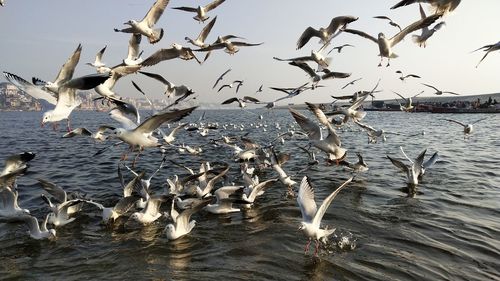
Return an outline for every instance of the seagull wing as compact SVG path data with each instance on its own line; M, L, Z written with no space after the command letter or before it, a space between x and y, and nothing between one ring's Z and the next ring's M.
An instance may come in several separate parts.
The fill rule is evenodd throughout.
M439 92L439 88L438 90L437 88L433 86L428 84L422 83L422 85L429 87L433 89L438 92Z
M345 188L353 179L353 177L352 177L348 179L343 183L334 191L326 198L323 201L321 205L314 216L312 223L314 225L319 226L324 215L326 211L330 205L333 200L341 190Z
M259 184L254 185L249 196L247 197L250 199L248 200L253 202L259 193L269 187L273 185L271 184L280 180L276 178L274 179L266 180L266 181L258 183Z
M197 8L191 7L187 7L183 6L181 7L175 7L171 8L174 9L190 12L195 12L195 13L197 12Z
M410 33L420 29L424 27L427 27L433 23L439 18L443 15L441 14L435 14L415 22L411 24L398 33L390 39L389 40L391 46L395 46L398 43L404 39L404 37Z
M154 115L147 119L135 129L136 132L140 132L146 134L150 133L155 130L159 127L164 123L170 121L174 121L179 120L188 115L197 108L195 107L185 109L176 111L166 112Z
M444 119L447 121L451 122L456 123L464 127L466 127L466 124L460 122L455 120L449 119Z
M132 60L137 60L139 57L140 49L140 45L142 37L142 35L140 34L132 34L130 40L129 38L128 50L127 59Z
M289 110L292 115L301 128L307 133L309 139L312 140L320 140L321 138L321 130L319 126L315 123L306 117L295 110L291 108L289 108Z
M79 61L82 49L82 47L80 43L77 48L69 59L63 65L60 70L54 82L56 84L62 84L67 81L71 79L74 73L75 68Z
M93 134L88 129L81 127L83 128L78 128L74 129L71 131L63 135L62 138L69 138L80 135L90 136Z
M217 85L220 80L221 81L226 74L231 71L231 68L227 70L219 76L212 88L213 90Z
M437 161L439 157L438 152L435 152L430 159L423 163L423 167L425 170L429 168L434 165Z
M191 206L192 207L181 212L178 216L176 220L176 229L189 229L189 222L192 215L202 209L212 201L212 198L206 198L208 199L201 200Z
M207 12L213 9L214 9L224 2L226 1L224 0L216 0L210 3L205 6L204 7L205 11Z
M295 61L291 61L293 62L289 62L289 66L290 65L298 67L306 72L309 76L314 77L317 75L316 73L307 63L303 62Z
M301 49L304 45L308 43L309 40L313 37L321 37L321 33L317 30L310 26L306 28L299 38L297 42L297 49Z
M235 97L228 99L222 102L221 104L230 104L234 102L239 102L239 99Z
M356 120L353 121L357 124L357 125L371 133L375 133L377 130L370 126L366 124L360 122Z
M358 18L359 17L349 16L337 16L339 17L334 17L331 21L328 27L326 28L328 33L331 35L333 35L340 27L345 26L350 23L357 20Z
M141 22L146 22L150 28L154 26L163 13L165 9L169 2L169 0L157 0L150 9Z
M394 159L388 156L386 156L392 163L392 164L398 168L402 171L408 173L409 169L404 163L396 159Z
M161 49L159 50L154 53L144 60L141 64L144 66L150 66L155 65L162 61L167 60L178 58L180 54L178 50L172 47L173 48Z
M40 184L45 191L46 191L52 196L60 203L66 202L67 200L67 195L65 191L62 188L55 184L46 180L42 179L37 179Z
M216 15L205 27L204 27L196 39L202 42L204 42L206 38L210 32L214 25L216 21L217 17Z
M158 74L146 72L140 71L138 71L138 72L154 79L169 87L174 87L174 85L170 82L165 79L165 78Z
M351 73L347 73L337 72L330 71L322 76L323 81L324 80L334 78L340 79L347 78L351 76Z
M317 207L316 203L314 199L314 190L311 185L308 177L304 176L300 184L297 199L301 212L303 221L306 222L312 222L317 212Z
M113 211L118 214L121 215L122 215L130 210L140 198L141 197L135 196L128 196L130 197L125 197L120 199L113 208Z
M378 40L374 37L362 31L357 30L353 29L344 29L343 32L352 33L350 34L355 34L362 37L370 40L377 44L378 44Z
M87 90L92 89L103 83L109 79L111 75L110 73L96 73L98 74L93 74L87 75L72 79L68 81L63 84L63 87L76 89L83 90Z
M3 73L7 80L13 84L19 89L23 91L32 97L39 100L44 100L53 105L57 104L57 99L50 93L38 87L18 76L14 74L7 72L3 72Z

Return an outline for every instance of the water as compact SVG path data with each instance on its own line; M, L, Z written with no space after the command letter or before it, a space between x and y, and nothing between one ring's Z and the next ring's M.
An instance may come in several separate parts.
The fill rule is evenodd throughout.
M58 238L54 241L35 241L26 234L27 227L22 224L0 223L0 277L7 279L53 279L80 280L90 277L97 280L119 279L222 280L500 280L500 202L498 186L499 181L500 115L461 115L409 114L397 112L369 112L364 121L378 128L406 134L425 131L425 135L412 138L389 134L385 143L368 144L366 134L353 125L339 132L344 146L349 149L349 160L356 161L355 151L362 152L370 168L368 173L358 176L355 181L338 195L326 213L323 223L338 230L317 258L304 254L306 239L298 229L302 217L295 200L284 198L285 187L278 183L268 189L251 210L225 215L213 215L202 212L194 216L198 224L189 235L176 241L167 241L164 233L165 219L144 228L121 221L111 227L101 225L97 210L88 206L75 222L57 229ZM124 145L93 158L93 153L103 146L85 138L61 139L62 133L39 127L40 112L0 112L0 159L26 150L37 153L27 174L19 179L20 205L41 219L48 211L40 197L42 191L35 178L45 178L58 184L68 191L79 191L96 201L109 205L117 201L121 193L115 170ZM207 121L223 123L247 124L244 131L230 129L225 135L250 133L249 137L263 142L277 136L276 121L283 131L295 124L287 111L262 112L267 131L250 127L249 122L259 122L256 114L238 110L206 112ZM400 144L411 158L415 158L424 148L428 149L427 158L439 150L440 160L427 172L414 197L404 192L406 178L387 160L386 155L402 159L399 149ZM322 165L294 177L297 182L306 174L310 176L316 192L317 201L321 201L351 174L340 167ZM240 184L238 165L231 159L231 150L207 145L200 156L181 155L171 152L169 157L196 169L202 160L217 161L224 160L231 163L230 180ZM73 127L84 126L94 130L101 123L113 124L104 112L74 112ZM302 168L307 155L296 151L292 143L307 144L302 137L278 147L280 151L294 153L284 168L291 175ZM152 173L162 157L158 152L150 150L140 157L136 169ZM185 173L181 168L166 165L152 182L153 190L162 192L167 177ZM477 124L471 137L465 141L460 126L441 120L447 118L465 121L472 121L483 117L491 117ZM192 145L205 143L221 134L212 130L208 137L181 132L177 141ZM276 175L273 171L267 171L259 176L266 179ZM196 120L202 111L196 111L187 120Z

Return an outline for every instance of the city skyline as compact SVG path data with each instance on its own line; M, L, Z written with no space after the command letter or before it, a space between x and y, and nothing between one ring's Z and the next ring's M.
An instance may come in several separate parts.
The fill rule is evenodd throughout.
M342 1L288 1L286 6L276 1L251 1L237 2L228 0L210 13L211 18L217 16L217 21L207 41L211 42L219 35L232 34L245 37L248 42L265 44L260 46L243 48L233 56L217 51L201 66L194 61L170 60L142 70L160 74L173 83L188 85L197 93L199 103L220 102L235 95L234 91L217 92L211 88L218 75L232 67L223 84L239 78L245 81L238 96L250 95L266 102L283 96L267 87L295 87L309 81L304 72L283 62L272 60L273 56L287 58L306 55L320 47L315 37L302 50L295 50L295 42L307 26L326 26L334 16L349 15L360 17L348 27L375 35L381 31L391 36L398 30L384 21L372 17L382 15L388 16L404 27L419 18L418 4L392 10L388 9L398 1L379 3L357 0L346 3ZM307 92L292 99L283 100L280 104L311 102L321 103L332 102L330 95L350 94L358 90L370 90L381 78L380 89L385 90L377 95L378 99L390 99L395 97L392 90L409 97L425 90L424 96L433 94L420 83L426 83L465 95L496 93L495 66L500 58L494 52L475 69L483 53L469 53L484 45L494 43L498 40L492 27L500 23L494 12L500 8L498 1L488 0L478 6L469 1L463 1L455 11L443 18L447 25L431 37L426 48L419 48L408 35L394 50L401 57L391 60L391 67L378 67L378 50L375 44L355 35L344 33L335 38L329 48L347 43L355 46L334 54L331 70L352 73L351 77L320 82L326 87ZM9 1L0 10L0 29L4 37L0 59L4 71L13 72L28 80L33 76L48 80L53 79L62 65L80 42L83 46L83 53L74 75L91 74L94 70L83 63L92 61L98 50L107 45L103 60L112 66L120 63L126 54L129 35L113 32L113 28L123 28L123 22L131 19L141 20L154 1L107 1L103 3L92 0L78 6L73 2L57 0L49 3ZM183 37L196 37L204 25L193 20L190 14L172 9L180 4L197 6L196 1L171 1L156 26L164 28L166 34L159 43L152 45L144 39L141 45L145 58L160 48L166 48L175 42L188 46ZM130 85L133 80L152 98L160 99L163 92L161 83L138 74L125 77L117 83L116 90L121 96L139 98L140 94ZM423 78L402 82L395 70L418 74ZM342 86L355 78L364 78L342 91ZM254 94L262 83L265 89L262 93ZM424 5L429 15L428 5Z

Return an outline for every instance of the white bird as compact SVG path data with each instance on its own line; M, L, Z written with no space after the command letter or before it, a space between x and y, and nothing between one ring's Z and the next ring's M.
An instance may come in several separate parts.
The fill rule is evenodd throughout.
M447 24L443 21L431 28L427 27L422 28L421 35L412 35L412 40L416 43L421 47L426 47L426 43L429 38L437 31L439 30ZM419 7L422 20L423 19L427 17L424 10L423 9L421 4L419 4Z
M13 173L22 172L28 168L28 162L32 160L36 155L35 153L31 152L22 152L24 153L12 155L6 158L4 162L4 167L0 174L0 177L6 175Z
M316 71L311 68L307 63L303 62L302 62L293 61L289 63L290 65L298 67L306 72L310 77L313 83L313 85L317 85L321 80L334 79L334 78L339 79L341 79L346 78L351 76L351 73L346 73L330 71L329 69L325 68L321 71L325 74L319 75L318 75Z
M243 84L243 80L234 80L234 81L228 84L225 84L220 87L217 92L219 92L223 89L227 87L229 88L233 88L235 84L237 84L236 89L236 93L238 93L239 89Z
M130 218L135 220L143 224L149 224L155 221L160 218L162 214L160 211L161 204L166 201L169 197L165 196L157 196L153 197L150 197L148 201L147 201L144 209L140 212L134 212L131 216Z
M442 91L433 86L428 84L423 83L421 84L427 87L431 88L437 92L433 93L436 95L441 95L445 93L456 95L460 95L459 94L454 92L448 91Z
M172 9L182 10L183 11L197 13L195 14L197 15L192 18L200 22L204 22L210 18L206 13L214 9L224 2L226 0L214 0L214 1L204 6L192 7L184 7L186 6L178 7L173 7Z
M223 78L227 73L231 71L231 68L230 68L227 70L218 77L212 88L213 90L217 85Z
M32 97L38 100L38 101L43 100L52 105L56 105L57 101L56 95L37 86L14 74L7 72L3 72L3 73L7 80L16 86L20 90L26 93Z
M290 159L290 154L280 153L278 156L272 148L270 155L271 161L271 165L278 175L278 178L281 183L287 187L287 195L289 196L293 196L294 194L292 187L297 183L293 180L292 180L290 176L283 170L282 165Z
M182 96L194 94L194 91L190 88L184 85L177 86L174 84L166 80L165 78L158 74L140 71L138 72L142 74L143 74L160 82L165 86L165 91L164 93L168 98L173 97L177 98Z
M132 34L130 39L129 40L127 56L123 61L124 64L128 66L133 66L141 64L143 60L141 56L142 52L140 52L140 45L142 37L140 34Z
M116 106L111 109L108 114L111 118L120 123L122 127L128 130L132 130L136 128L140 124L141 120L139 112L137 108L133 105L129 103L111 98L112 99L108 99ZM107 128L113 130L114 128L110 126Z
M190 60L194 59L200 64L202 63L196 56L191 48L185 47L177 43L173 43L170 48L161 49L157 51L144 60L141 64L143 66L150 66L155 65L162 61L167 60L176 59L174 58L179 58L183 60Z
M119 32L139 34L146 36L151 44L156 43L162 39L164 33L163 28L158 29L154 29L154 26L160 18L169 2L169 0L157 0L150 9L142 20L138 22L135 20L129 20L123 24L130 25L130 28L118 29L114 29L115 32Z
M400 26L400 25L395 22L390 18L386 16L374 16L373 18L381 19L386 20L388 20L390 25L398 28L400 32L402 30Z
M422 166L423 164L423 160L425 156L426 150L420 153L418 157L413 161L407 157L402 148L403 147L399 147L405 156L411 163L413 165L407 165L400 161L396 159L394 159L387 155L386 157L391 161L393 165L400 169L402 171L406 173L407 180L407 184L411 186L411 187L415 187L418 185L419 181L418 182L418 177L421 173Z
M295 120L299 125L306 133L308 135L309 141L313 146L325 152L328 156L328 160L333 161L341 161L346 155L347 150L341 147L341 142L339 137L334 130L329 130L329 135L325 138L323 138L322 132L320 127L314 122L309 119L297 111L289 107L290 114L291 113Z
M427 3L431 5L435 10L436 15L437 13L441 14L453 11L460 4L461 0L402 0L390 8L395 9L401 7L409 5L416 3Z
M102 57L107 47L108 46L104 46L96 55L94 62L89 62L85 64L93 67L97 69L99 73L99 69L100 69L106 66L106 64L102 62Z
M264 44L262 43L251 43L239 41L232 41L226 37L228 36L224 37L219 36L216 42L205 47L198 49L192 51L203 52L208 52L219 49L224 49L226 53L230 54L228 55L233 55L240 51L238 47L243 47L258 46ZM234 38L238 38L240 37L232 36L230 37ZM208 55L205 57L205 61L207 59Z
M354 83L362 79L363 78L358 78L356 79L355 79L346 84L342 87L341 88L341 89L345 89L347 87L351 85L354 85Z
M106 130L114 128L112 126L103 125L99 127L98 126L97 132L93 133L89 130L83 127L79 128L76 128L69 132L64 134L61 138L71 138L77 136L89 136L93 139L97 141L105 141L109 137L103 134Z
M88 203L95 206L101 210L102 221L105 223L111 223L113 222L126 213L134 206L139 199L139 196L127 196L129 197L124 197L119 200L114 206L110 207L106 207L99 203L89 200L85 200L84 202Z
M332 19L329 24L326 28L320 27L318 30L310 26L305 29L299 38L297 42L297 49L301 49L312 37L316 37L320 38L320 44L328 45L331 40L337 35L341 32L341 29L346 27L350 23L357 20L359 17L349 16L339 16Z
M473 125L479 122L487 119L488 118L484 118L477 120L471 123L467 124L455 120L449 119L444 119L447 121L455 123L460 125L463 126L464 138L469 135L473 132Z
M412 98L414 98L423 93L425 91L422 91L412 97L405 98L400 94L396 92L393 91L393 94L394 93L400 97L406 102L403 104L400 103L400 110L403 111L408 112L412 112L414 108L413 104L412 103ZM399 101L398 102L399 104Z
M302 221L299 230L302 230L309 240L305 248L305 253L309 250L309 246L312 240L315 239L316 245L314 255L317 254L319 247L319 242L326 243L328 236L334 233L335 229L322 229L320 224L326 211L338 193L350 183L353 179L353 177L349 178L327 197L323 201L318 209L314 197L314 190L308 177L305 175L301 182L297 199L302 215Z
M484 56L481 59L476 66L476 68L478 67L480 63L484 60L489 53L493 51L497 51L500 50L500 41L494 44L486 45L472 52L474 52L480 50L482 50L486 52Z
M81 207L83 202L83 201L79 199L69 200L59 204L53 204L49 198L42 194L41 197L47 204L50 207L51 211L48 215L48 222L52 224L57 227L59 226L63 226L70 223L76 219L75 217L70 218L70 214L76 213L76 211L70 211L70 208L75 208L76 206L79 211Z
M230 104L234 102L238 102L239 107L242 108L246 107L246 104L247 102L251 103L255 103L256 104L261 102L257 99L249 96L243 96L245 97L241 98L236 97L230 98L222 102L223 105Z
M18 204L18 192L13 185L12 187L6 186L0 186L0 197L2 202L2 206L0 209L0 219L9 219L16 220L23 215L30 214L30 210L20 208ZM5 177L7 176L2 176Z
M271 187L273 183L274 183L280 180L278 178L266 180L267 181L259 182L257 175L256 177L255 175L254 179L250 179L250 183L246 183L247 186L243 189L242 200L245 201L250 204L253 204L258 196L261 196L267 188ZM250 178L248 175L246 176Z
M195 220L190 220L191 216L202 209L211 202L212 198L208 198L200 201L193 205L189 208L182 211L176 218L174 222L167 225L164 230L168 239L173 240L177 239L191 232L195 226L196 222Z
M330 54L333 50L337 50L338 53L342 53L341 52L344 47L354 47L354 45L348 44L344 44L342 45L333 47L327 54L327 55Z
M404 82L405 80L405 79L413 77L414 78L422 78L419 76L414 74L410 74L404 75L402 71L401 70L397 70L396 73L400 74L400 75L399 79Z
M285 99L292 98L304 92L305 91L313 88L312 86L308 86L309 84L309 82L306 83L300 86L293 88L288 88L268 87L273 90L282 92L286 94L286 95L287 96L276 99L273 103ZM315 87L319 87L321 86L317 86Z
M345 160L339 162L339 165L345 166L350 169L355 173L360 173L365 172L369 170L367 163L364 160L361 154L362 153L357 152L356 154L358 158L358 162L354 163L351 163Z
M121 99L113 90L116 83L119 79L129 74L137 72L141 67L140 65L132 65L130 66L121 64L111 68L110 77L103 83L97 86L94 90L105 99L115 99L119 100Z
M162 145L159 143L157 138L151 134L164 123L166 122L179 120L184 117L190 114L196 107L193 107L185 109L176 111L172 111L161 113L156 114L147 119L139 125L134 129L130 130L123 128L116 128L112 131L112 135L129 144L131 150L133 150L136 146L139 147L139 154L145 147L158 147ZM126 155L123 155L122 159L124 159Z
M163 130L160 130L160 134L161 134L164 141L168 144L172 144L175 140L175 135L181 130L185 128L188 124L189 123L181 123L173 129L172 130L168 135L163 132Z
M203 208L207 211L214 214L224 214L234 212L238 212L241 210L232 206L234 199L230 199L230 195L234 194L235 192L243 189L243 186L224 186L217 189L214 193L216 197L216 202L213 204L209 204Z
M205 43L205 41L207 37L214 25L216 21L217 17L215 17L205 26L204 26L202 30L196 39L194 39L194 40L188 37L185 37L185 40L194 45L201 48L206 47L209 45Z
M279 61L305 62L312 61L317 62L318 66L318 71L322 71L323 69L328 68L333 58L329 57L325 57L321 54L322 48L318 51L311 50L311 55L292 58L286 59L275 57L272 58Z
M366 130L368 137L368 143L376 143L379 137L381 137L384 142L386 141L386 134L391 134L400 135L399 133L389 132L382 129L376 129L369 125L362 123L358 121L354 120L354 124L355 123L362 128Z
M342 31L358 35L362 37L370 40L377 44L379 48L379 56L381 57L379 65L380 67L382 64L383 57L387 58L387 66L390 66L390 58L396 58L397 56L392 50L393 47L404 39L404 37L410 33L420 29L424 27L428 26L433 23L443 15L441 14L436 14L428 17L415 22L411 24L395 35L391 38L387 39L383 33L378 33L378 39L362 31L351 29L345 29Z
M20 218L28 225L29 229L29 233L30 237L37 240L46 239L55 239L56 237L56 230L54 229L47 229L48 215L45 218L41 225L39 225L37 218L30 215L26 215Z

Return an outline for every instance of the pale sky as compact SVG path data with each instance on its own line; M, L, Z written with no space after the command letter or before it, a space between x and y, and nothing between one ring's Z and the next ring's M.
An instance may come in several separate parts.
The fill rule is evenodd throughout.
M170 60L142 70L160 74L172 83L189 85L197 93L199 102L219 102L236 95L232 89L219 93L211 88L217 77L228 68L233 68L223 82L241 79L245 81L237 96L252 95L264 102L284 96L266 87L296 87L310 80L304 72L285 63L273 60L273 56L288 58L309 55L312 49L319 49L318 39L314 38L300 50L295 50L297 40L308 25L317 28L327 26L333 17L344 15L358 16L359 20L348 26L376 36L381 31L391 38L398 30L384 21L372 17L385 14L404 27L421 18L416 4L394 10L388 9L399 0L301 0L228 0L208 14L212 17L218 16L217 21L208 38L208 42L214 41L218 35L236 34L253 43L265 42L262 46L241 48L237 54L230 56L222 51L216 52L201 66L194 61ZM464 0L454 12L443 18L447 25L428 40L428 48L420 48L408 37L393 49L400 57L392 60L390 67L379 67L378 47L372 42L352 34L344 33L334 39L332 45L353 44L355 48L345 48L341 54L334 53L330 70L353 73L350 78L329 80L320 83L328 87L306 92L291 100L284 100L281 104L305 102L332 102L330 95L346 95L358 90L369 90L381 78L379 99L394 99L392 89L408 97L426 89L424 96L433 94L419 83L433 84L439 88L467 95L494 93L499 92L498 71L500 52L491 53L476 70L475 66L484 52L469 53L483 45L496 43L500 38L498 33L500 4L499 0ZM80 42L84 47L75 75L93 74L93 69L83 63L93 61L95 54L105 45L109 46L102 60L110 66L118 64L126 56L129 34L115 33L112 28L122 28L124 22L132 19L141 20L155 1L146 0L52 0L48 1L30 0L5 0L5 6L0 8L0 70L14 73L28 80L33 76L48 80L54 79L60 68ZM164 28L166 34L158 44L151 45L144 38L141 45L145 58L160 48L168 48L174 42L189 46L184 37L195 38L204 26L191 18L194 14L171 9L172 7L205 5L211 1L171 0L156 26ZM162 88L158 82L137 73L121 79L115 89L120 96L139 97L139 93L133 88L130 81L136 81L152 98L161 98ZM395 70L421 75L422 79L409 79L404 83L399 80ZM353 86L340 90L347 82L360 77L364 78ZM264 92L253 95L260 84L264 84Z

